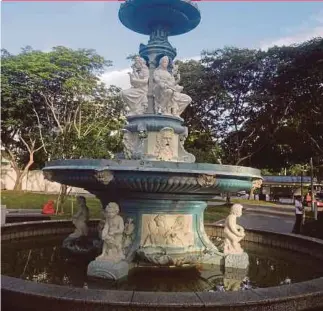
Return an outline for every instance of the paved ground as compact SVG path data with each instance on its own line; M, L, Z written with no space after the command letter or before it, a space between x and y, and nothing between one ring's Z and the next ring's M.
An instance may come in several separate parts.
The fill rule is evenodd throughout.
M290 205L280 205L276 204L272 206L266 205L261 206L257 205L253 205L243 204L244 208L243 215L238 219L238 223L242 226L247 229L252 229L270 231L278 232L283 233L291 233L293 226L295 221L294 206ZM223 202L209 202L209 204L214 206L223 204ZM218 224L223 224L225 220L221 220L215 223Z
M295 221L294 217L290 216L273 215L252 213L247 212L238 219L238 223L246 229L252 229L270 231L278 232L283 233L291 233ZM223 224L225 220L222 220L216 223L219 224Z

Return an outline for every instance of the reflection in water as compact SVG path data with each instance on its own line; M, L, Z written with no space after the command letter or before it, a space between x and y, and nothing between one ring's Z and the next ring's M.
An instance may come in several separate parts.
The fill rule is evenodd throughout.
M298 282L323 276L323 267L320 262L313 259L309 263L308 256L280 249L264 247L253 243L243 243L243 247L249 254L250 265L248 271L232 271L223 273L219 267L199 267L199 269L185 269L171 268L162 270L144 267L133 269L126 279L116 282L88 279L86 273L88 263L95 258L67 258L60 247L65 236L60 238L56 237L50 238L37 238L6 242L2 243L2 260L1 264L3 274L37 282L87 288L147 291L233 291L261 287L267 287Z

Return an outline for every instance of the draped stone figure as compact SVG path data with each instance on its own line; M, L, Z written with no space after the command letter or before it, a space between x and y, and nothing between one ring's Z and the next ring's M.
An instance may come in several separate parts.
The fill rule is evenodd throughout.
M175 74L176 78L167 70L169 63L169 59L166 55L160 59L159 66L154 72L153 76L155 84L153 93L154 93L155 108L156 112L161 114L179 116L192 101L191 97L185 94L182 94L183 86L178 85L179 79L179 75L177 71L177 67L175 67Z
M132 73L129 73L131 88L121 92L121 96L126 105L126 109L128 110L128 115L136 115L145 113L148 107L148 97L147 99L148 88L149 70L144 59L138 56L134 58L134 63L132 67L133 70Z

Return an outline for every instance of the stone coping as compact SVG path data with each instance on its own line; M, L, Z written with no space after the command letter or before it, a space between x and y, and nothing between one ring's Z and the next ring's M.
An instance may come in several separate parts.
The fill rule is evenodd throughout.
M75 171L90 170L100 171L104 170L137 172L162 173L172 173L173 175L180 174L205 174L221 176L228 176L248 178L262 179L259 169L244 166L224 165L220 164L200 163L171 162L163 161L135 160L117 160L95 159L69 159L65 160L54 160L46 163L46 165L43 169L43 171L57 170L77 170Z
M323 277L308 281L288 285L234 292L140 292L134 291L100 290L77 288L48 284L38 283L1 275L2 305L13 310L43 310L45 303L47 310L129 310L180 310L184 309L195 310L254 310L264 310L268 311L279 310L306 310L314 308L323 308ZM246 230L246 241L279 247L305 253L323 260L323 240L291 234L285 234L255 230ZM72 221L62 220L52 220L50 221L39 221L8 224L1 227L1 240L8 240L40 235L69 233L73 231ZM223 236L223 226L207 225L205 227L207 233L212 236ZM97 224L97 220L92 220L89 225L93 227Z

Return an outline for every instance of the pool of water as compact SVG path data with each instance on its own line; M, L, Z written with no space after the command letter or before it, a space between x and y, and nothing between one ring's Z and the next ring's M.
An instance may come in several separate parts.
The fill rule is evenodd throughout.
M60 247L65 236L47 237L36 237L10 241L2 243L2 251L1 266L2 274L36 282L78 287L101 289L111 289L145 291L231 291L252 288L259 288L275 286L289 282L294 283L312 279L323 276L323 264L319 261L302 254L271 247L266 247L253 243L246 242L242 245L249 255L250 265L247 271L225 273L218 267L201 266L197 268L176 268L160 269L138 266L131 270L127 278L116 282L88 279L86 274L88 262L95 258L75 258L67 257Z

